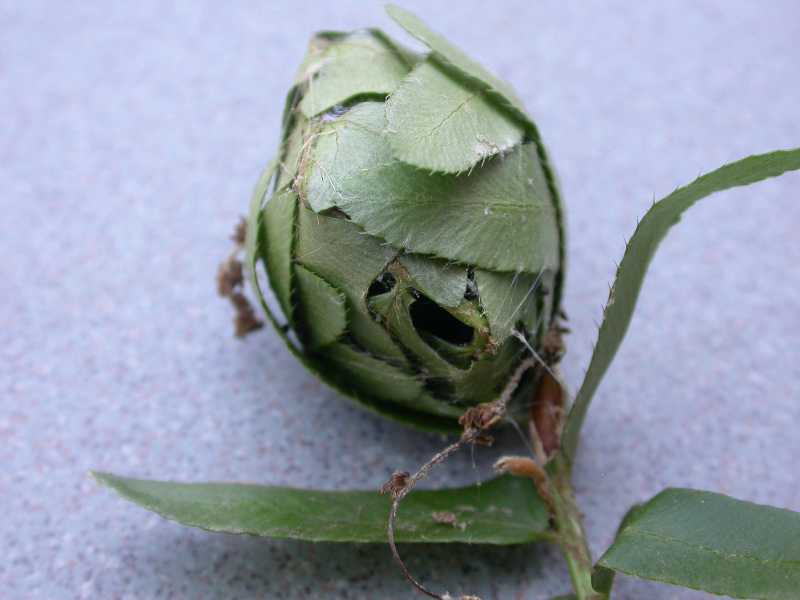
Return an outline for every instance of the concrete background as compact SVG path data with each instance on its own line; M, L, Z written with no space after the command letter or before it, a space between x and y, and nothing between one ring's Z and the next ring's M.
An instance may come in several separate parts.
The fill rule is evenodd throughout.
M213 535L168 523L114 497L85 477L91 467L158 479L253 481L328 488L377 487L395 467L414 468L443 443L352 408L306 374L269 329L242 342L232 338L229 306L216 297L212 281L234 220L243 213L258 172L275 148L284 93L313 30L378 25L403 38L375 2L0 2L0 370L0 597L20 598L413 598L384 547L317 545ZM568 208L570 265L566 302L573 329L564 371L574 389L585 369L607 289L625 241L651 201L701 173L747 154L800 145L800 4L792 0L763 2L497 2L410 2L405 4L517 87L542 131L561 176ZM672 232L654 262L629 334L590 414L576 477L594 552L602 553L627 507L669 485L698 487L800 510L800 478L797 471L800 374L800 177L796 174L709 199ZM405 551L412 570L434 587L494 599L546 599L569 588L565 568L553 549L541 548L428 547ZM615 598L690 599L705 595L621 577ZM494 455L481 449L474 469L468 454L451 461L434 479L436 485L475 481Z

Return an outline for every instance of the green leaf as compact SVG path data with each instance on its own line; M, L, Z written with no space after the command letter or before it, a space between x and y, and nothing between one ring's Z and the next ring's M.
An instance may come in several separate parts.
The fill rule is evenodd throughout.
M429 58L420 64L405 78L400 86L388 99L386 105L387 133L393 152L399 160L430 171L453 173L464 172L491 156L506 152L523 141L524 128L506 112L500 111L481 90L475 90L456 80Z
M719 494L686 489L667 489L635 511L623 525L612 545L599 562L600 566L640 578L654 580L736 598L772 600L792 600L797 598L800 587L800 513L738 500Z
M410 34L427 46L434 52L434 56L443 63L452 67L464 77L469 79L480 89L486 90L496 95L499 101L503 103L516 117L531 126L533 125L526 113L523 104L509 84L498 78L451 43L446 38L430 29L422 20L411 12L394 5L387 5L386 10L389 16Z
M366 306L365 295L373 280L378 277L398 252L392 248L381 244L379 240L367 235L355 224L345 219L316 214L303 206L299 206L298 233L295 252L296 260L323 278L332 285L344 293L348 304L349 331L359 344L375 356L398 366L408 366L404 355L386 331L374 321Z
M387 542L386 529L390 500L376 491L321 491L272 486L212 483L191 484L153 481L125 478L106 473L93 473L95 478L129 500L168 519L214 532L241 533L268 537L331 542ZM396 531L398 541L436 543L454 542L503 545L527 543L549 538L547 510L529 481L504 475L478 486L432 491L416 491L407 497L400 508ZM455 516L456 525L436 522L435 512L449 512Z
M520 321L524 326L525 331L532 332L538 319L536 298L541 294L544 277L526 273L500 273L479 269L475 269L475 280L481 304L489 321L492 338L499 344L503 343ZM548 280L553 278L549 275Z
M616 275L604 313L604 318L587 372L567 421L563 438L563 448L569 458L573 459L578 443L579 433L592 398L620 345L630 322L647 268L658 246L670 228L678 222L683 212L699 200L711 194L731 188L750 184L794 170L800 169L800 148L753 156L724 166L700 177L690 184L675 191L652 206L638 225L628 244Z
M266 316L292 353L305 364L305 359L301 351L287 336L284 326L266 303L257 273L256 266L261 257L261 252L264 241L263 212L262 208L266 195L275 175L278 165L278 160L271 160L263 171L256 185L251 199L247 221L245 247L246 258L245 265L249 280Z
M379 309L389 331L401 346L409 350L420 364L426 376L450 379L457 378L462 373L460 369L449 362L421 337L419 332L414 326L408 309L416 300L411 288L407 287L407 282L398 282L390 292L376 298L374 305L377 313Z
M442 417L449 417L454 421L464 410L433 398L424 390L421 378L413 374L400 369L358 350L345 342L340 342L321 349L317 354L325 359L320 366L340 387L349 391L349 395L359 398L368 397L408 410L419 411Z
M457 433L460 429L454 419L426 414L387 402L378 402L369 392L361 392L353 388L351 379L340 372L308 355L288 337L286 324L280 322L267 303L257 275L257 263L262 260L265 246L265 228L263 224L263 209L264 200L277 168L277 161L273 160L267 166L262 173L253 193L247 222L246 239L246 267L250 283L257 296L265 314L289 350L309 371L338 392L355 403L377 414L420 430L444 433ZM376 324L372 323L379 332L386 332ZM320 223L328 217L316 216ZM300 206L299 210L314 214ZM338 219L328 219L332 221L346 222ZM304 222L301 214L300 223Z
M456 307L463 301L467 286L467 269L462 265L454 265L448 262L414 254L404 254L399 257L400 263L406 268L416 288L439 305L450 307Z
M615 571L603 567L597 566L592 573L591 581L593 589L599 594L601 594L601 598L604 600L610 597L615 578Z
M610 597L611 592L615 579L616 572L598 564L593 568L591 579L594 590L603 595L602 598L606 599ZM643 507L643 505L637 503L630 508L623 518L617 530L617 536L627 526Z
M309 348L313 349L327 345L335 341L344 333L346 326L345 298L343 294L323 279L301 265L295 265L300 306L304 314L303 322L309 324L308 328Z
M472 175L428 174L395 159L384 133L384 107L382 103L363 102L334 121L323 123L309 161L309 174L303 180L301 195L317 213L337 206L370 235L384 239L396 248L496 270L537 272L545 266L558 264L558 229L555 206L551 201L544 175L533 144L522 144L507 155L494 157Z
M433 31L413 13L393 5L388 5L386 8L388 15L409 33L430 48L440 63L453 69L472 84L473 89L484 91L498 102L498 105L504 107L525 126L528 138L535 144L540 165L544 173L550 198L557 215L559 231L559 241L558 262L562 267L555 282L553 309L558 310L563 286L565 256L565 237L563 221L563 211L555 173L537 127L525 110L524 106L510 85L492 74L439 34Z
M253 288L257 288L257 279L255 269L255 265L259 255L261 220L261 212L264 199L278 167L278 161L274 158L267 165L262 172L252 194L248 214L245 243L246 265L249 278Z
M274 189L282 189L291 185L297 174L302 151L304 145L309 131L309 121L302 114L291 108L291 118L290 123L287 128L287 134L281 146L281 156L280 169Z
M330 34L328 44L309 48L313 58L306 63L302 77L307 83L307 89L299 107L306 117L311 118L336 106L344 104L353 97L368 96L385 97L395 90L412 66L404 60L408 53L400 54L384 35L373 30L364 30L345 35Z
M262 249L270 284L281 307L288 321L292 323L294 319L293 315L294 311L291 298L293 277L291 265L291 255L294 238L295 218L297 207L297 196L288 188L275 193L267 202L263 209L262 219L264 232L262 243Z

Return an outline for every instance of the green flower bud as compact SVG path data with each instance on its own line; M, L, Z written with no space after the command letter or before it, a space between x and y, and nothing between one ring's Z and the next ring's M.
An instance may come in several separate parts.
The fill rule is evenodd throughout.
M431 50L426 54L413 53L377 30L315 35L286 102L278 166L267 171L257 189L248 226L250 265L262 260L283 319L280 324L290 347L310 369L342 392L377 412L426 429L451 429L467 407L494 399L519 361L542 341L558 310L563 264L562 212L551 168L535 127L512 90L405 11L390 7L390 15ZM518 392L531 394L534 377Z

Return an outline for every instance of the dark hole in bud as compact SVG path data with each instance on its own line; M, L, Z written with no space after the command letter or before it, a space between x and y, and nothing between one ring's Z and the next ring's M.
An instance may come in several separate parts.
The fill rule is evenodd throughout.
M392 290L396 282L395 278L390 272L384 272L373 281L368 290L367 297L372 297L387 293Z
M455 345L467 345L473 340L474 329L453 316L447 311L425 296L418 294L417 300L412 303L409 309L412 322L415 328L424 337L428 334Z
M478 298L478 291L477 284L475 281L474 272L473 268L470 267L467 272L467 282L464 297L467 300L474 300Z

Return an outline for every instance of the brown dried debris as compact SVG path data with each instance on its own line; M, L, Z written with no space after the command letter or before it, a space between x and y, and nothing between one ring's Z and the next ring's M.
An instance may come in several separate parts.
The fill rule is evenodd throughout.
M500 473L508 473L515 476L529 478L537 482L545 480L547 476L543 468L530 458L521 456L505 456L497 460L494 465L494 469Z
M554 514L555 510L549 487L550 483L547 473L540 465L530 458L519 456L508 456L499 458L494 465L494 469L500 473L508 473L514 476L527 478L532 480L536 488L537 492L547 506L551 514Z
M220 264L216 278L218 294L223 297L231 297L236 289L243 286L244 280L242 262L234 256L230 256L229 258Z
M239 221L236 225L232 234L231 239L239 246L244 247L246 239L247 223L246 219L241 216Z
M395 498L407 488L410 480L410 473L406 471L395 471L387 482L382 485L380 489L380 494L388 494Z
M505 411L505 407L499 406L497 402L487 402L467 409L459 419L459 424L464 428L464 433L479 432L490 428L497 424L503 418Z
M558 364L566 351L566 347L563 338L563 334L570 332L568 328L562 326L556 321L548 330L543 337L541 346L542 352L542 359L548 365Z
M495 439L492 435L484 433L477 436L473 439L472 443L479 446L487 447L491 447L494 445Z
M432 520L438 524L453 526L451 527L464 531L467 527L467 523L465 522L458 521L457 517L454 513L447 511L438 511L431 514Z
M456 516L454 513L447 511L438 511L432 513L431 516L434 522L445 525L450 525L457 528L459 524Z
M249 300L240 292L234 290L229 297L235 310L234 329L235 336L241 338L263 327L264 323L257 318L254 310Z
M550 458L560 448L560 441L564 418L564 388L553 373L546 370L543 374L530 411L530 418L546 458Z
M216 278L217 291L220 296L229 298L235 310L234 325L234 333L236 337L241 338L263 327L264 323L256 317L256 313L250 302L242 292L244 288L244 271L242 262L237 257L245 243L247 224L245 218L240 218L231 237L236 245L230 255L220 264Z

